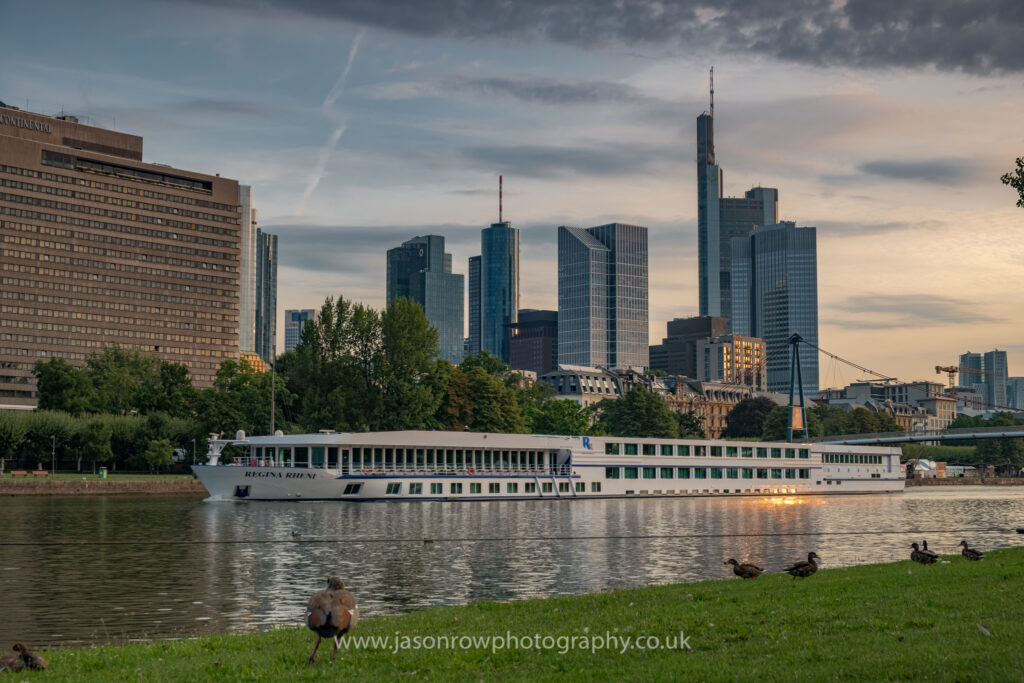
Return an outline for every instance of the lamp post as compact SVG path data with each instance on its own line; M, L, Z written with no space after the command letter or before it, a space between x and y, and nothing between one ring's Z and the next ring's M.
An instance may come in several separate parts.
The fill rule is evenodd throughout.
M50 477L53 478L55 474L55 435L51 435L51 454L52 458L51 471Z
M192 437L193 453L193 459L192 464L195 465L196 461L196 439Z

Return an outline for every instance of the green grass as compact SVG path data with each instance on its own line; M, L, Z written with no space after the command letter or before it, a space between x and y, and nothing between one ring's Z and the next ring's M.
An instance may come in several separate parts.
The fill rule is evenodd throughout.
M330 641L324 643L313 668L304 665L315 637L306 629L290 628L252 635L203 637L195 640L47 652L53 676L76 680L171 681L208 680L357 679L513 680L569 678L583 680L795 680L851 678L870 680L1022 680L1024 621L1021 617L1021 591L1024 586L1024 548L990 552L982 562L969 563L958 556L944 557L950 563L922 566L909 562L824 570L803 581L784 575L766 575L750 581L735 579L617 591L579 597L479 604L362 620L352 636L468 636L501 635L595 636L610 632L620 637L688 635L690 650L613 651L509 649L406 650L397 654L385 649L343 650L334 664L329 663ZM302 609L306 596L295 596L296 613Z
M106 479L112 481L172 481L193 479L191 474L174 474L114 473L108 471ZM59 481L80 481L84 478L89 481L101 481L98 476L90 471L81 472L57 472L52 476L52 480ZM3 480L24 481L38 480L43 481L51 479L51 477L36 477L31 474L31 470L24 470L29 472L28 476L11 477L10 473L11 469L7 468L4 472Z
M926 445L910 443L901 445L903 459L920 458L944 462L973 462L975 458L975 446Z

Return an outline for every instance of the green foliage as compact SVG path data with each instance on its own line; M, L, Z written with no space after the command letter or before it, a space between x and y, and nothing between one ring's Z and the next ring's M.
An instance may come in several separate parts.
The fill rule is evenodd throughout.
M677 438L679 433L679 422L660 396L649 391L642 385L636 385L624 396L618 399L604 399L595 406L598 416L598 423L604 433L614 436L661 438Z
M439 351L437 330L430 325L420 305L408 299L402 298L392 302L381 316L381 349L379 366L374 368L375 382L380 386L382 413L374 427L385 430L425 429L430 425L443 397L436 383L425 381L426 377L434 368Z
M472 432L524 433L527 429L514 390L496 376L485 371L483 367L474 367L466 374L468 389L468 401L472 408L472 419L468 426Z
M767 441L778 441L785 440L787 435L789 410L789 406L777 406L764 419L761 439ZM808 437L813 437L823 436L823 429L819 416L812 410L806 411ZM794 430L793 439L804 439L804 430Z
M28 418L30 414L22 411L14 411L0 410L0 459L12 458L18 453L28 429Z
M736 404L726 417L727 426L722 435L725 438L737 438L760 437L763 431L763 424L766 417L775 409L776 403L766 397L746 398Z
M591 423L592 411L569 399L561 399L553 398L542 402L531 416L529 422L529 432L536 434L565 435L596 435L601 433L597 425Z
M1002 183L1016 190L1018 194L1017 206L1024 209L1024 157L1018 157L1016 160L1016 169L1003 175L1000 179Z
M111 444L111 440L113 432L112 428L105 420L96 419L87 423L81 439L83 458L88 462L95 463L106 463L111 461L114 456Z
M485 350L473 355L467 356L459 366L462 371L468 374L475 368L481 368L486 372L493 375L504 375L509 369L507 365L499 358Z
M284 408L290 405L296 398L289 390L285 379L270 372L262 372L254 369L247 363L228 360L222 363L215 377L214 386L200 393L201 422L205 429L200 430L200 435L209 432L223 432L231 434L240 429L250 434L270 434L271 398L272 379L277 382L274 387L275 425L283 425Z
M960 464L964 463L972 464L977 462L974 446L927 445L919 443L905 443L900 445L902 452L901 458L904 462L909 459L925 459Z
M694 438L701 439L706 438L704 426L698 417L692 413L672 413L678 422L678 434L679 438Z
M37 360L32 373L36 376L36 387L39 394L38 409L61 411L74 415L94 412L97 398L90 379L86 374L71 366L62 358L55 357L47 361Z
M169 467L172 463L172 459L174 447L170 440L166 439L152 440L145 450L141 452L141 456L137 456L136 464L140 466L144 466L149 468L151 472L159 470L162 467Z

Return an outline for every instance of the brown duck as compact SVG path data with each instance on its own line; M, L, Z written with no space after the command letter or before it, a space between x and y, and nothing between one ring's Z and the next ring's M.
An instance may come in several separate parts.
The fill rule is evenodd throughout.
M43 670L48 669L48 663L42 656L30 650L27 646L19 642L14 644L11 652L0 658L0 672L15 672L19 671L23 668Z
M764 570L756 565L749 563L738 563L736 559L731 558L723 564L732 564L734 574L739 577L745 579L750 579L758 577Z
M817 571L818 567L815 561L822 559L813 551L808 554L807 560L798 562L783 571L792 575L794 579L798 578L804 578L808 577Z
M932 551L925 549L921 550L915 541L910 547L912 548L911 559L914 561L925 565L935 563L940 557Z
M984 558L984 553L975 549L969 548L966 541L962 540L959 545L963 547L961 553L964 558L970 561L978 561Z
M349 632L357 624L359 612L354 596L346 589L341 579L337 577L329 577L327 589L317 591L309 601L306 614L306 626L317 634L317 641L308 661L309 666L313 664L316 652L323 638L335 638L335 646L331 656L331 662L335 658L339 645L337 636Z

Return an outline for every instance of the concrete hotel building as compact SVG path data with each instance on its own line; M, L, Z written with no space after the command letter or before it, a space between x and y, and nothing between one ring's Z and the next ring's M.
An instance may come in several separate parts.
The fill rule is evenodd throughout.
M210 386L222 360L239 358L240 234L239 184L234 180L142 162L143 138L81 124L72 116L55 118L0 105L0 407L33 407L37 402L32 369L35 361L59 356L75 366L83 366L86 356L114 343L187 366L197 387Z

